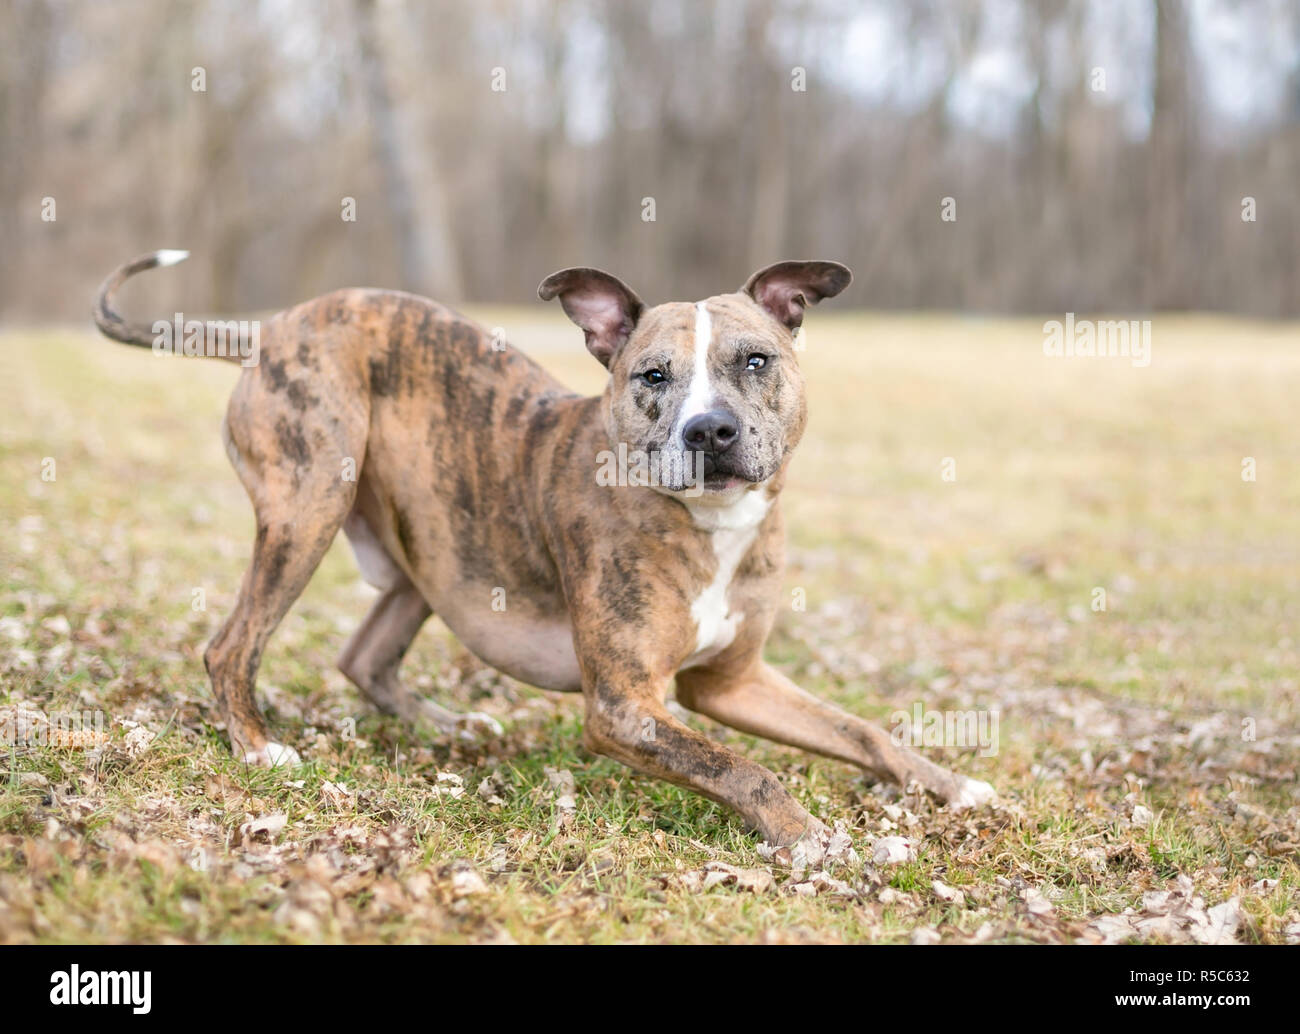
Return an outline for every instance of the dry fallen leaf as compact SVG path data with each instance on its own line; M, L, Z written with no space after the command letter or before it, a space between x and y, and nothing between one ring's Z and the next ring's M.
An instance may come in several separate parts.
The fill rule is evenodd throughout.
M908 839L897 836L879 838L875 843L873 851L873 859L876 865L885 865L896 864L917 860L915 845Z
M767 893L775 884L775 879L772 873L761 869L745 869L717 861L712 861L706 864L703 877L699 889L708 890L715 886L734 886L739 890L757 894Z
M123 742L123 746L128 756L132 758L140 757L148 750L155 738L154 734L145 727L136 725L127 732Z
M888 886L881 888L877 895L877 899L880 903L885 905L898 904L911 904L913 900L911 895L899 891L895 888Z
M824 894L845 897L857 897L858 893L848 883L831 876L827 871L818 871L811 874L805 884L812 886L817 894Z
M552 823L552 831L557 832L570 826L576 816L575 782L572 774L568 769L558 770L546 765L544 770L555 795L555 812Z
M940 900L960 906L965 906L965 894L960 890L950 887L935 878L932 882L932 888L935 894Z
M437 772L436 777L436 784L433 790L434 796L447 797L456 800L464 795L465 791L463 778L459 774L448 772Z
M1157 939L1172 942L1210 944L1232 944L1238 942L1238 933L1246 920L1237 897L1207 909L1188 875L1181 874L1169 890L1145 892L1142 897L1142 910L1128 909L1119 914L1099 917L1084 929L1083 940L1104 943L1117 943L1133 940L1143 941Z
M323 780L321 786L321 795L325 805L340 810L349 810L353 807L354 799L352 792L340 783L335 783L328 780Z
M1029 914L1039 918L1045 918L1053 915L1055 910L1053 905L1037 888L1027 887L1022 892L1021 897Z
M247 821L240 826L240 833L242 837L252 840L260 836L267 842L271 842L285 827L287 823L287 816L283 813L272 813Z
M493 806L505 804L504 796L510 787L508 782L499 769L494 769L489 775L482 779L477 788L477 795L488 804Z
M462 865L453 870L451 877L452 891L453 897L458 899L470 896L487 893L489 889L488 885L481 875L473 868L466 865Z

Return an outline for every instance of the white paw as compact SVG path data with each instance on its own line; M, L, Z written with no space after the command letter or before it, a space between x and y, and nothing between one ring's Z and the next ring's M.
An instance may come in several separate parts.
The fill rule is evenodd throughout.
M460 719L461 729L460 733L463 738L473 740L483 736L502 737L505 731L498 721L486 713L474 711L465 713Z
M959 792L947 802L954 811L964 810L995 802L998 798L997 792L989 783L974 779L966 778L962 784Z
M247 764L271 768L282 767L294 767L302 764L302 759L294 748L269 741L262 749L255 751L246 751L243 755L243 761Z

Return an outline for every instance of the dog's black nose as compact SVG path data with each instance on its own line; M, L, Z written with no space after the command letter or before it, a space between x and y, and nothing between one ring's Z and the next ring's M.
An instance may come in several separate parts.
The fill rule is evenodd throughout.
M738 438L738 425L735 417L725 410L715 409L695 417L688 421L683 429L683 439L688 451L715 453L725 452Z

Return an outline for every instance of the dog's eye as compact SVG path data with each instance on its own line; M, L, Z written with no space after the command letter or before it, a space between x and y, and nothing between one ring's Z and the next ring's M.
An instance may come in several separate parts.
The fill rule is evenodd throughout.
M656 368L645 371L640 376L645 383L651 385L658 385L666 380L665 374L660 370Z
M745 368L752 371L762 369L767 363L768 357L762 354L755 353L749 355L746 360L746 364Z

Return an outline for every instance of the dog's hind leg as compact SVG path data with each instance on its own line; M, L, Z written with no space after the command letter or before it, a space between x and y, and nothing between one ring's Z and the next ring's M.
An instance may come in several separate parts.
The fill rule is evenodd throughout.
M458 733L472 740L476 728L499 735L503 731L493 718L477 711L462 715L416 694L399 680L399 667L412 641L432 612L425 599L396 564L391 561L363 519L354 513L344 526L366 581L383 591L367 616L348 642L338 660L338 667L382 713L397 715L417 725L425 721L448 733Z
M247 762L271 766L299 761L294 750L271 741L254 697L255 677L268 639L307 584L352 507L356 492L356 481L342 476L347 458L359 465L365 449L366 419L364 412L339 415L318 410L290 415L277 412L277 395L245 380L236 390L224 428L228 453L252 501L258 526L252 561L243 578L234 609L203 654L219 713L225 722L234 753Z
M332 523L328 514L319 514L309 531L296 521L285 521L260 510L253 560L244 577L234 609L205 651L204 662L211 679L214 695L236 755L249 763L272 766L299 760L294 750L268 740L265 724L254 698L254 685L264 647L276 627L305 587L342 521L342 514Z

